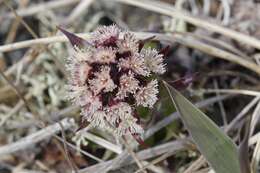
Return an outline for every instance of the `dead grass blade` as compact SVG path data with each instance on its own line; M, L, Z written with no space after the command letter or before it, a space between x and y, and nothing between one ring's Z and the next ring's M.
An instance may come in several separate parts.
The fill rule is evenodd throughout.
M200 19L192 16L186 12L177 10L172 6L169 4L154 0L150 1L146 0L138 1L140 0L113 0L115 1L126 4L131 5L138 7L155 12L165 15L180 19L192 24L198 27L201 27L207 30L209 30L213 32L219 33L226 36L236 40L242 43L248 44L249 45L258 49L260 49L260 42L259 40L254 38L238 32L221 26L209 21Z

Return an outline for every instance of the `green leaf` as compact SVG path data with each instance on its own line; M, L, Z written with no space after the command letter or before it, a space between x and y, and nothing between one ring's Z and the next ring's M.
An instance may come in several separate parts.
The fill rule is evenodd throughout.
M208 162L215 171L217 173L241 173L239 164L239 160L237 147L229 137L211 120L201 111L197 108L174 88L165 82L164 84L167 89L174 104L176 108L179 112L184 123L192 137L202 155L206 158Z

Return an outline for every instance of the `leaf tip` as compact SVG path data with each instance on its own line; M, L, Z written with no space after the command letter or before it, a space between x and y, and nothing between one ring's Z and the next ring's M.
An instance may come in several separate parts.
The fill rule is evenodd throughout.
M76 35L64 29L60 26L56 26L58 30L60 30L69 40L72 46L74 46L83 47L87 42L87 41L80 37L79 37Z

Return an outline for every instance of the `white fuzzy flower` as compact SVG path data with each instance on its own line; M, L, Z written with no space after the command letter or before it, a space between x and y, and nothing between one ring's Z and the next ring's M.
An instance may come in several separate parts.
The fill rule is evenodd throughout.
M84 86L80 86L72 84L69 84L65 86L66 89L68 93L67 95L67 99L72 101L74 103L72 104L79 105L80 103L79 99L83 94L84 96L85 91L89 89L88 88L85 84Z
M124 102L120 102L112 106L106 108L106 110L108 117L108 121L112 123L112 124L116 124L121 122L121 120L120 119L125 116L127 117L128 116L132 116L132 109L130 105L128 103Z
M130 132L133 134L143 134L143 129L138 123L137 125L137 120L133 115L133 113L131 107L128 105L121 105L121 108L119 108L123 110L119 112L121 113L120 115L121 123L119 123L117 130L116 128L116 133L120 136L127 134Z
M90 80L89 79L89 84L92 91L96 94L100 93L104 88L104 92L108 92L113 91L116 87L116 86L111 78L110 73L110 67L106 66L102 66L100 71L99 72L95 72L95 78Z
M137 119L132 116L128 116L127 119L123 119L122 121L123 122L119 124L115 131L115 133L119 136L125 135L128 134L139 134L139 135L144 133L144 131L142 127L138 124L136 123Z
M90 115L91 116L102 107L102 102L101 102L99 97L97 96L93 96L89 98L89 100L90 102L84 106L82 106L82 108L81 115L85 118L87 119ZM86 96L85 99L87 99Z
M149 107L152 108L155 103L156 102L158 98L157 97L158 92L159 94L158 85L158 81L156 80L152 80L152 81L148 83L145 87L141 87L137 93L136 92L135 97L137 105L141 105L145 107Z
M149 76L150 74L148 69L145 64L144 59L140 54L137 53L125 59L120 59L119 64L119 69L126 69L124 68L132 70L134 72L143 76Z
M132 109L130 105L128 103L124 102L121 102L117 104L107 108L106 112L107 112L108 123L109 121L115 128L115 133L119 136L126 135L124 134L129 134L129 131L132 133L141 134L143 133L143 130L141 126L137 124L137 120L133 115ZM130 131L131 128L132 131Z
M158 53L159 52L155 49L150 49L152 48L145 49L143 48L140 53L141 54L145 57L144 58L145 63L149 70L155 73L161 74L165 73L166 69L165 68L165 64L163 64L163 55Z
M82 95L79 96L78 100L78 104L81 106L89 105L90 104L97 105L101 105L101 104L99 96L94 95L92 91L90 91L89 87L86 91L85 89L83 93L82 94ZM99 107L101 106L96 106Z
M118 40L117 43L118 49L120 53L128 52L129 51L133 54L138 52L139 47L139 43L134 34L133 34L129 32L125 32L123 35L123 39L122 40Z
M97 111L95 112L91 115L90 116L86 116L86 120L90 122L90 123L93 127L97 127L97 126L101 128L105 128L107 126L106 117L106 113L103 111Z
M121 31L116 25L113 25L109 26L102 26L97 28L91 35L91 43L97 46L103 45L108 43L112 41L116 41L118 39L120 31Z
M135 92L138 88L139 81L136 79L135 78L133 73L129 72L128 74L125 74L120 77L120 86L119 90L117 94L117 98L122 99L126 97L128 93L134 94Z
M94 57L96 62L102 63L106 63L106 64L110 63L114 63L115 61L116 55L116 51L111 48L98 48L95 52Z
M72 56L67 59L71 62L76 62L80 63L83 62L87 62L92 63L93 61L93 49L92 47L80 48L76 47L78 46L74 46L74 48L72 52Z
M84 107L84 114L91 114L97 110L102 106L102 104L100 100L99 96L94 96L92 92L91 92L87 86L80 86L82 87L71 85L67 85L67 89L69 94L68 94L67 98L72 101L75 105L80 105L78 106Z
M77 47L73 47L76 49L73 49L72 56L68 57L67 60L66 66L66 70L70 73L71 79L70 83L76 85L82 86L85 85L89 73L92 68L92 67L88 64L93 62L93 58L92 57L93 55L92 50L88 49L80 49Z
M80 63L74 64L73 68L71 68L70 73L71 73L72 83L81 86L85 85L86 82L90 71L92 68L88 63L84 62Z

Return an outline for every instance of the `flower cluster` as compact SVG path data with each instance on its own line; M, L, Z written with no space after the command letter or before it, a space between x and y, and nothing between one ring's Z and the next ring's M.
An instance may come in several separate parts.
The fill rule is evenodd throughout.
M119 136L130 134L142 134L143 130L138 121L138 117L134 108L140 106L152 108L157 100L158 90L158 81L155 79L150 79L152 74L163 74L165 71L165 66L163 63L163 55L154 49L148 48L144 48L139 40L130 32L121 30L115 25L109 26L102 26L92 33L90 41L84 47L74 46L73 56L69 57L67 63L67 69L70 74L70 79L68 85L68 96L71 101L81 107L81 112L83 119L88 121L92 126L96 126L115 133Z

